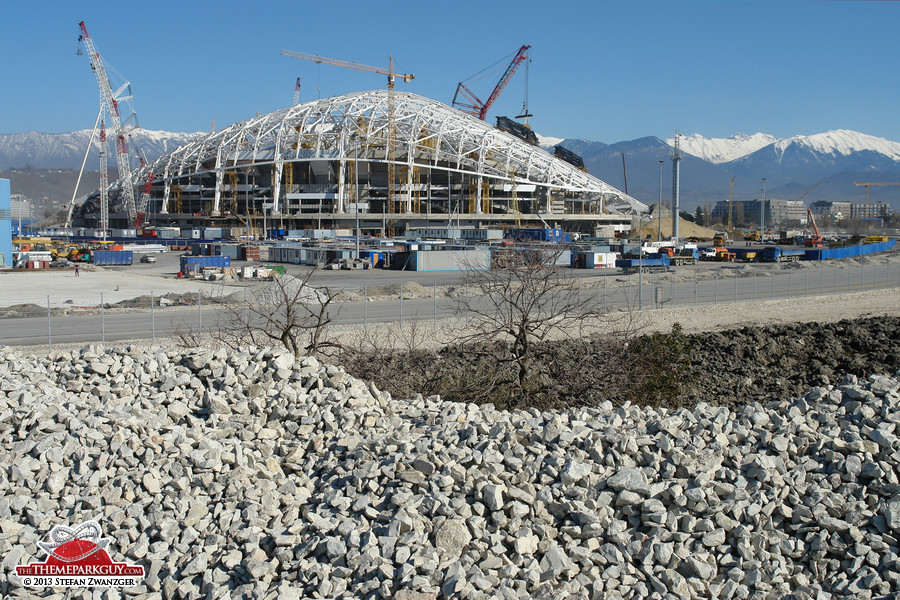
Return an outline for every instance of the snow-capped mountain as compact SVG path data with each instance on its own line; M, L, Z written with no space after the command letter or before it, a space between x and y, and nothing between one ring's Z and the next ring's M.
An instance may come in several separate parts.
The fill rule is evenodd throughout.
M850 130L834 130L823 133L807 136L798 136L776 141L774 150L777 155L783 156L792 146L809 149L821 154L848 156L854 153L864 151L872 151L883 155L895 161L900 161L900 143Z
M0 169L21 168L29 165L36 168L52 168L75 169L80 168L86 148L91 137L91 129L66 133L52 134L35 132L0 134ZM145 153L147 160L151 160L180 146L199 134L137 129L131 132L131 136L138 148ZM98 170L99 153L99 143L96 134L86 167L90 170ZM114 147L110 142L109 149L109 165L115 166Z
M721 164L739 160L762 150L779 158L798 152L809 151L821 155L837 157L847 157L860 152L874 152L894 161L900 161L900 143L850 130L839 129L807 136L801 135L780 139L768 134L758 133L752 135L736 134L728 138L705 138L700 133L681 137L680 144L682 151L715 164ZM666 139L668 146L674 146L674 136Z
M554 147L564 141L564 139L555 137L545 136L536 133L536 138L537 136L539 146L546 149Z
M900 144L885 139L848 130L835 130L808 136L797 136L777 141L754 152L723 165L735 174L750 177L766 177L770 184L778 185L796 182L814 183L818 180L844 172L867 173L900 171Z
M762 133L750 135L739 133L726 138L706 138L699 134L694 134L681 137L680 146L683 151L687 153L715 164L725 163L750 154L779 140L773 136ZM674 146L674 136L665 140L669 146Z

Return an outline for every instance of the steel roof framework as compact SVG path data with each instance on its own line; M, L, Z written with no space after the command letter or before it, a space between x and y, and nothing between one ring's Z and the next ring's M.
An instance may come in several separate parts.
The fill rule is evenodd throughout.
M285 163L323 160L354 161L385 164L387 160L388 92L383 89L318 100L293 106L235 124L192 141L161 157L138 172L136 180L145 180L151 174L164 185L163 213L166 209L171 184L191 175L214 174L216 178L214 213L219 211L225 173L257 166L273 167L278 181ZM543 150L445 104L410 93L395 92L396 165L408 167L405 174L411 185L414 166L468 174L478 178L479 193L482 179L519 185L534 184L556 193L577 195L583 198L601 200L607 212L626 214L646 213L649 207L606 183ZM280 206L280 184L273 187L273 213L277 214Z

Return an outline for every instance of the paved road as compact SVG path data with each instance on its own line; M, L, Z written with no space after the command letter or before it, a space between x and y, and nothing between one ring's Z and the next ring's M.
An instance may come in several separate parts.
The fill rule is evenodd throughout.
M758 265L749 270L740 266L719 268L716 279L700 279L695 270L693 281L690 270L680 270L675 274L645 274L626 277L617 273L598 277L599 284L595 291L584 293L610 308L629 306L641 310L659 307L729 303L753 300L780 299L810 295L823 295L900 286L900 264L884 264L851 268L820 265L813 267L781 268L771 265ZM222 310L214 307L189 307L184 309L147 310L123 312L115 311L83 316L45 317L0 320L0 344L15 346L33 346L155 338L203 329L207 331L221 328L225 315ZM402 300L336 304L335 323L432 321L457 315L457 307L453 299ZM428 280L424 279L418 282L427 286ZM358 277L352 280L358 289ZM624 280L624 285L615 283Z

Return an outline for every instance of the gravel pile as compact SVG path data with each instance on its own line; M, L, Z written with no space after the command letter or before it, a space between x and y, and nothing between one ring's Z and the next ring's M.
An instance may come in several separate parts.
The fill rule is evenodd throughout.
M239 352L106 350L90 347L41 358L0 350L0 553L4 571L42 557L36 547L53 525L97 520L111 540L113 558L143 565L148 575L138 592L153 598L297 598L301 597L466 598L888 598L900 594L900 440L900 378L847 376L837 385L810 389L802 398L730 409L703 404L679 412L613 405L548 413L495 411L492 407L446 403L435 397L398 400L332 366L267 350ZM31 597L13 575L0 583L3 597ZM73 598L91 598L90 593L74 589Z

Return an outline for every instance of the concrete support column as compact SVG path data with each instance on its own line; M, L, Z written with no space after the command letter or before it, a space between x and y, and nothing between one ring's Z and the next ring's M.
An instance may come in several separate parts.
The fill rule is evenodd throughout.
M283 169L283 161L279 161L274 164L275 174L273 185L273 199L272 208L270 214L273 216L278 216L281 214L280 207L280 198Z
M220 216L220 203L223 185L224 171L220 170L216 170L216 180L214 194L214 202L213 209L211 212L211 216Z

